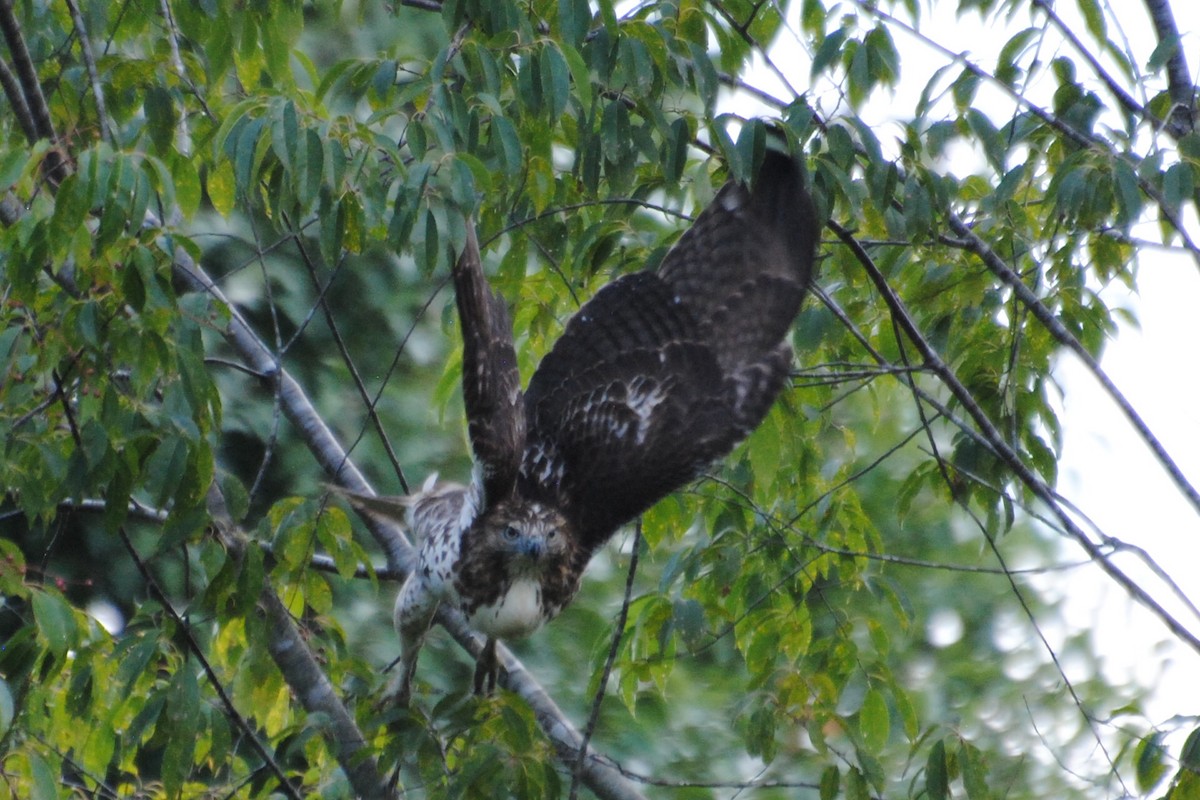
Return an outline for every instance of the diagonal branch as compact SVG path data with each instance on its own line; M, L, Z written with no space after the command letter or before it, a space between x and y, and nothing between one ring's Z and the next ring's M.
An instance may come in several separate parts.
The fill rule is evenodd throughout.
M946 209L946 218L954 232L966 242L968 248L1007 286L1012 289L1019 301L1028 308L1058 343L1066 347L1079 358L1119 408L1193 507L1200 513L1200 493L1189 481L1141 417L1100 366L1098 362L1040 300L1009 265L952 210Z
M102 85L85 23L76 0L66 0L78 40L82 57L85 64L96 108L100 139L111 143L112 139L110 125Z
M309 714L323 714L327 721L324 731L335 749L336 757L359 798L388 798L395 794L388 788L386 778L350 712L339 697L302 636L293 618L268 581L264 580L259 594L258 605L267 618L266 629L269 633L268 650L292 691ZM208 509L222 544L227 547L234 558L240 561L245 553L246 537L233 523L217 485L213 482L208 495ZM285 788L294 791L291 786L284 781Z
M271 381L278 381L279 400L285 414L299 429L301 437L322 467L348 489L362 493L372 493L362 474L343 449L293 377L279 364L277 359L206 273L186 252L176 250L175 274L192 289L206 292L229 310L230 318L224 334L252 371ZM582 743L580 734L542 687L505 647L497 646L497 655L506 672L501 681L508 689L518 694L529 704L545 734L555 745L562 759L569 764L573 763ZM630 800L641 797L637 789L607 760L594 753L589 755L582 771L583 782L599 797L614 800ZM385 553L389 569L406 576L415 562L415 552L397 526L368 517L367 526ZM475 657L482 645L471 631L461 613L442 606L436 619L458 643Z
M1174 43L1172 52L1167 61L1168 90L1173 104L1167 123L1167 130L1176 140L1193 131L1196 123L1196 91L1184 55L1180 33L1168 0L1144 0L1160 45L1170 42Z
M36 139L45 139L53 143L58 140L49 112L49 108L41 89L36 70L13 10L12 0L0 0L0 29L10 52L24 105ZM66 177L66 160L58 150L50 150L43 165L46 174L56 184ZM7 93L8 87L6 82L5 87Z
M892 289L867 252L848 230L831 220L827 224L851 250L884 300L895 322L918 350L927 368L939 378L972 419L993 453L1037 499L1045 503L1062 527L1100 568L1133 598L1144 606L1165 625L1172 634L1200 653L1200 639L1177 620L1142 587L1109 559L1100 546L1093 542L1058 501L1056 494L1022 459L1010 445L971 393L942 359L921 332L902 302Z

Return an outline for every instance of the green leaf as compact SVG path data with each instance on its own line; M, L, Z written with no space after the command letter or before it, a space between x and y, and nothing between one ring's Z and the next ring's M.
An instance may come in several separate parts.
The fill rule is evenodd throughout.
M171 93L163 87L152 86L147 89L143 103L146 117L147 129L152 143L159 154L165 154L170 150L174 137L175 127L178 122L178 114Z
M581 108L590 111L592 107L594 95L588 68L581 54L575 47L568 43L557 43L569 69L571 77ZM565 2L579 2L586 5L586 0L561 0Z
M879 753L887 743L890 732L890 719L888 705L881 691L873 687L866 692L862 707L859 712L859 723L860 733L868 750Z
M858 769L851 768L847 774L846 789L846 794L847 800L870 800L871 796L870 788L864 774Z
M11 150L0 157L0 191L7 190L21 177L30 159L30 153L26 148Z
M1191 732L1187 738L1181 750L1179 759L1181 768L1187 769L1200 774L1200 726Z
M989 800L991 795L986 783L987 768L978 749L966 742L962 742L959 751L959 758L964 786L969 800Z
M559 26L566 42L573 47L578 46L583 40L590 26L592 16L588 0L558 0L558 16Z
M944 740L939 740L932 747L926 762L925 777L925 788L930 800L946 800L949 796L949 780Z
M1143 206L1143 197L1134 172L1131 166L1123 159L1118 158L1114 161L1113 170L1114 183L1118 205L1117 223L1125 227L1137 221Z
M1087 29L1098 42L1104 43L1107 38L1106 22L1104 12L1096 0L1076 0L1077 5L1084 18Z
M543 49L540 61L541 70L542 96L546 101L551 123L555 123L565 110L570 97L570 71L566 61L558 47L551 43Z
M178 796L192 770L197 734L201 717L199 691L195 675L192 669L185 666L176 671L169 692L165 715L159 718L158 731L167 738L162 760L162 779L167 796Z
M1141 794L1147 794L1157 786L1167 772L1167 766L1166 762L1167 754L1161 743L1164 736L1164 732L1158 731L1149 736L1143 738L1135 749L1134 758L1137 784Z
M515 127L507 117L497 116L492 119L491 126L493 141L493 146L500 158L501 168L506 177L513 178L519 175L523 166L523 154L519 138Z
M839 790L840 780L840 773L837 765L830 765L823 770L819 785L819 796L820 800L834 800L837 796Z
M1178 34L1171 36L1164 36L1153 50L1147 62L1147 69L1151 72L1159 72L1177 52L1182 42L1182 36Z
M1168 168L1163 178L1163 200L1167 208L1173 212L1178 212L1185 200L1191 197L1194 191L1194 184L1192 167L1186 163L1180 162L1172 165Z
M31 597L35 620L41 635L46 640L49 651L58 659L64 657L68 649L74 646L77 636L77 628L73 610L58 593L50 590L32 592Z
M741 127L735 149L738 155L737 164L733 175L741 181L749 181L756 173L763 160L766 146L766 127L760 119L753 119L748 121Z
M777 752L776 727L776 718L774 712L766 707L760 707L751 714L746 734L746 741L747 751L750 755L760 757L766 765L772 762Z
M259 138L267 120L263 118L258 118L249 121L243 126L238 133L233 159L235 180L237 188L240 193L248 193L255 176L256 154Z
M810 72L810 77L815 79L832 64L836 62L842 50L843 45L848 35L847 28L840 28L829 34L823 39L814 56Z
M27 753L32 781L30 796L30 800L57 800L60 796L58 790L58 783L55 777L55 773L45 759L36 753Z
M315 203L322 188L322 180L325 161L324 144L319 134L309 127L299 139L300 147L297 156L297 167L295 191L302 208L308 209Z
M690 131L686 119L679 117L672 122L669 136L664 143L665 150L664 165L664 178L669 183L677 183L681 180L687 159L688 148L690 141Z

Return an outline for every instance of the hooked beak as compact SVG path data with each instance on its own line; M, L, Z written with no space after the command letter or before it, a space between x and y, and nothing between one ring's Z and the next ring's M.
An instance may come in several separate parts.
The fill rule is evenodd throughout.
M523 555L534 561L539 560L543 552L544 546L542 541L531 537L523 536L519 542L517 548L518 553Z

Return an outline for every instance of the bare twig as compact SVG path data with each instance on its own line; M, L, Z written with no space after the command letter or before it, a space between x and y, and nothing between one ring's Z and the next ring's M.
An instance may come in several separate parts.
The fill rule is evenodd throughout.
M81 53L89 78L90 86L97 112L97 121L100 137L104 141L111 143L111 132L102 85L87 30L76 0L67 0L67 4L79 44Z
M606 692L607 683L618 653L621 641L624 636L638 560L638 555L642 540L642 522L640 516L635 525L629 566L627 572L623 600L616 620L610 646L596 691L578 752L578 756L572 770L572 780L568 796L570 800L577 798L580 779L588 751L588 746L598 720L602 702Z
M160 0L160 9L166 26L171 56L171 65L180 79L190 86L190 82L180 52L178 40L178 31L170 5L169 0ZM177 146L180 153L185 156L190 155L192 146L186 113L181 113L179 117Z

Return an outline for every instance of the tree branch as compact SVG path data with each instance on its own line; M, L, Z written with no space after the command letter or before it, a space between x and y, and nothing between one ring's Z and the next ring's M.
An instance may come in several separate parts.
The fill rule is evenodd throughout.
M1166 127L1169 134L1178 140L1195 129L1195 88L1188 69L1182 46L1180 33L1168 0L1144 0L1160 45L1169 41L1174 41L1173 51L1167 61L1168 91L1173 103Z
M302 439L324 469L345 487L361 493L373 493L361 473L313 407L301 387L257 336L240 314L198 264L184 250L176 250L175 273L192 289L206 292L229 310L230 319L224 335L254 373L264 376L264 380L278 379L280 400L284 413L298 428ZM544 732L556 746L562 759L568 764L572 764L581 744L581 736L551 698L508 649L498 644L497 655L506 672L500 681L505 687L518 694L529 704ZM593 753L589 755L582 773L585 784L598 796L607 800L630 800L641 796L633 785L607 760ZM397 526L368 516L364 522L385 553L389 569L406 576L415 564L416 554ZM435 618L465 650L476 657L481 646L460 612L442 606Z
M265 615L269 652L294 695L309 714L324 714L328 722L324 732L334 748L337 759L359 798L387 798L393 795L375 757L349 711L339 697L297 628L295 621L268 581L264 580L259 594L258 605ZM244 556L247 538L233 523L215 481L208 493L208 509L222 544L228 548L233 557L240 561Z
M52 143L57 143L57 138L35 68L25 43L21 29L13 11L12 0L0 0L0 28L10 52L23 97L36 138L46 139ZM45 174L57 184L66 176L66 161L58 150L50 150L44 163Z
M36 126L20 85L17 78L4 60L0 58L0 83L26 138L30 143L35 142L38 138Z
M640 516L635 524L634 534L623 599L615 624L609 650L600 677L576 760L572 770L572 780L568 796L570 800L574 800L578 795L579 782L587 753L587 748L595 728L611 671L619 651L620 643L624 635L638 561L638 554L642 539L642 521Z
M1190 483L1182 471L1134 408L1103 370L1097 361L1026 285L1011 267L951 209L945 209L946 218L954 232L966 242L968 247L1001 282L1012 290L1020 302L1028 308L1058 343L1069 349L1085 366L1119 408L1196 511L1200 515L1200 493Z
M79 43L81 53L89 78L90 85L96 107L99 132L100 137L103 141L111 142L111 133L103 90L94 55L86 28L76 0L67 0L67 4Z
M1058 501L1054 491L1023 462L968 390L925 338L903 304L865 251L848 230L831 220L827 224L851 250L886 303L895 322L916 347L926 365L943 383L972 419L992 451L1037 498L1047 505L1062 527L1099 566L1105 572L1133 598L1144 606L1166 626L1170 632L1200 654L1200 639L1177 620L1140 586L1113 563L1076 523Z

